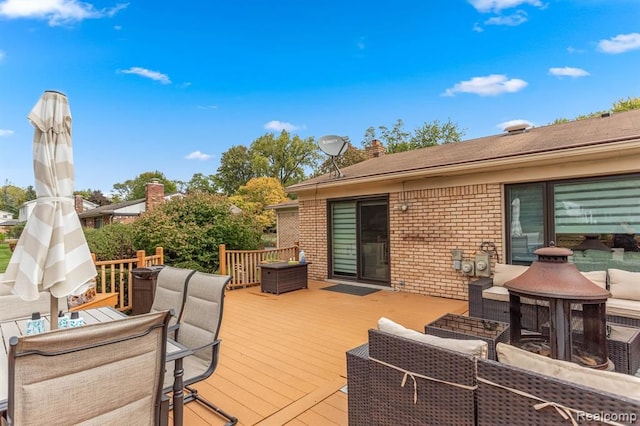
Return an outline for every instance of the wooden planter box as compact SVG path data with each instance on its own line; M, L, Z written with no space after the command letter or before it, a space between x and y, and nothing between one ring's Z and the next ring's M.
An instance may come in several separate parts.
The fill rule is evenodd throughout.
M299 289L307 288L307 264L290 264L286 262L280 262L276 263L260 264L261 272L261 291L274 294L278 294Z

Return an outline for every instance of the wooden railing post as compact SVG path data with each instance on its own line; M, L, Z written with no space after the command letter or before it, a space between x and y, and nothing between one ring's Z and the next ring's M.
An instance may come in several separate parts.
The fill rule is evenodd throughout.
M227 275L226 255L226 251L225 244L220 244L219 247L219 265L220 275Z
M92 252L91 254L92 262L95 264L97 262L97 258L95 253Z
M139 268L146 267L146 264L145 259L146 255L145 250L138 250L136 253L136 259L137 257L136 263L136 267Z
M159 257L158 261L158 265L164 265L164 256L163 247L156 247L155 255Z

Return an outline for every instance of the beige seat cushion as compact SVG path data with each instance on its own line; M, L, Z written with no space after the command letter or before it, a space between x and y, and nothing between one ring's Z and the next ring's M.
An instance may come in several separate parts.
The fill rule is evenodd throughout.
M524 350L508 344L498 343L496 347L496 352L500 362L544 375L607 392L640 401L640 378L625 374L583 367L571 362L553 359Z
M505 282L515 278L525 272L528 268L528 266L506 264L496 263L494 269L493 286L503 286Z
M479 340L469 340L442 338L437 336L429 335L410 329L408 329L401 325L396 323L389 319L383 317L378 320L378 326L379 330L402 337L424 343L458 352L487 359L488 349L488 345L485 341Z
M507 288L500 286L493 286L489 288L482 291L482 295L484 299L492 300L496 301L505 302L509 303L509 292ZM521 297L521 302L525 304L536 304L541 303L541 301L525 297Z
M640 319L640 301L627 300L623 299L609 298L606 303L606 314L609 315L620 316L628 318L636 319Z
M593 282L600 287L606 289L607 287L607 271L603 270L598 271L581 272L583 276L584 276Z
M610 285L610 291L613 298L640 301L640 272L631 272L612 268L608 269Z

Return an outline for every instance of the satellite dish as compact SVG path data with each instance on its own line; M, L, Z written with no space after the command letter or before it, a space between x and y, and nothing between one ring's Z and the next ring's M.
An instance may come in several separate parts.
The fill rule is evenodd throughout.
M318 141L318 145L321 150L332 157L339 156L347 144L347 142L344 137L333 135L322 136Z
M343 137L335 135L327 135L320 138L317 143L319 148L325 153L330 156L338 177L342 177L344 176L338 167L334 159L344 151L347 146L348 142L348 137Z

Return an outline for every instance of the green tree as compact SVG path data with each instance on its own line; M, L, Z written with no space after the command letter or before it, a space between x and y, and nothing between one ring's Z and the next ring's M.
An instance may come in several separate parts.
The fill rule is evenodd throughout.
M87 190L78 190L74 191L74 195L80 195L84 199L100 206L108 205L112 203L110 199L103 194L101 190L85 189Z
M460 129L457 124L448 119L447 122L441 124L437 119L429 123L425 122L422 126L415 129L409 141L409 149L406 149L405 151L455 142L459 142L464 136L466 132L464 129Z
M165 195L177 192L177 186L175 182L167 179L163 173L159 171L154 171L152 172L145 172L137 176L136 178L128 180L123 183L116 183L113 187L115 193L119 200L133 200L145 198L145 188L146 184L152 182L153 179L157 179L160 183L164 184Z
M35 200L37 197L36 191L32 185L29 185L25 190L25 202L28 201Z
M192 177L190 181L185 184L184 192L189 193L198 192L202 192L214 194L218 192L218 184L217 186L215 175L210 175L206 176L201 173L195 173Z
M296 135L291 136L287 131L282 131L277 138L273 133L268 133L255 140L250 147L251 163L256 177L272 177L278 179L285 187L306 179L306 169L312 170L316 168L320 157L313 138L303 139Z
M230 249L258 249L262 230L254 223L249 215L232 213L230 201L226 197L201 192L197 192L183 197L176 197L143 214L132 225L134 229L134 247L152 252L158 246L164 247L166 263L178 267L191 268L206 272L214 272L219 266L218 249L220 244L224 244Z
M25 190L21 188L11 184L6 180L6 184L0 188L0 210L6 211L13 214L15 217L18 214L20 207L27 199L27 195Z
M613 112L620 112L632 110L640 108L640 97L635 97L633 98L629 97L626 99L621 99L613 104L612 108Z
M264 230L268 230L274 227L276 223L276 218L275 211L265 209L266 206L280 203L288 199L282 185L277 179L270 177L261 177L251 179L247 184L239 188L238 192L229 198L231 202L253 218Z
M425 122L422 126L416 128L412 133L404 130L404 120L398 119L391 129L384 126L379 126L378 128L370 127L366 130L363 140L363 146L368 147L374 139L378 139L385 147L386 153L392 153L403 152L446 143L457 142L461 140L466 131L459 128L457 123L453 123L449 118L444 124L435 119L429 123Z
M252 178L256 176L252 164L251 155L247 147L241 145L237 145L230 148L222 154L221 158L220 165L214 178L214 183L224 194L229 195L234 194L241 186L246 184Z
M571 120L564 118L557 118L549 124L557 124L584 119L601 116L603 114L610 112L622 112L636 109L640 109L640 97L627 97L627 99L621 99L613 103L610 110L605 110L593 112L577 116L575 119Z

